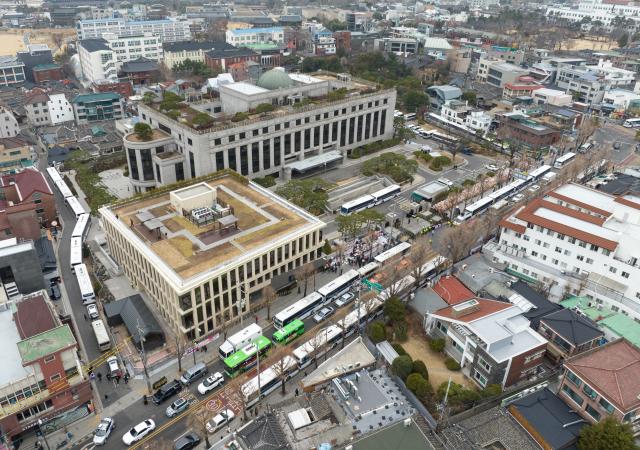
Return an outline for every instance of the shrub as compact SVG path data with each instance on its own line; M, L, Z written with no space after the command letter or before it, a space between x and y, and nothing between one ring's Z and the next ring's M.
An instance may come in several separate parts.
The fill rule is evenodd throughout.
M384 341L386 338L386 333L384 325L381 322L377 321L372 323L368 326L368 335L374 343L378 343Z
M433 159L430 164L429 168L435 171L441 171L443 167L447 166L451 164L451 159L445 156L440 156L433 158Z
M404 355L396 358L392 363L392 367L397 376L399 376L404 382L409 375L412 371L413 365L411 357L408 355Z
M271 187L276 185L276 182L274 177L270 176L265 176L267 177L262 177L253 179L253 181L261 186L266 188Z
M213 122L213 118L209 115L208 114L203 112L198 112L200 113L196 114L192 121L193 125L197 127L205 127L212 124Z
M323 253L327 255L332 253L332 249L330 243L326 239L325 242L322 248Z
M182 97L169 91L163 92L163 98L160 104L160 110L167 111L172 110L178 108L183 99Z
M421 159L428 163L432 161L433 160L433 156L431 154L418 150L413 153L414 155L417 159Z
M462 184L464 187L473 186L475 183L475 181L470 179L465 179L462 183Z
M405 383L408 389L414 393L415 393L417 387L420 381L425 379L418 373L411 373L407 378Z
M233 122L238 122L246 120L250 117L249 116L247 113L243 112L237 112L233 117L231 120Z
M274 110L275 108L272 104L268 103L262 103L258 105L257 105L255 109L255 112L259 114L270 112Z
M498 384L488 384L480 393L482 397L494 397L498 396L502 393L502 389L500 385Z
M177 120L180 116L180 112L181 111L173 109L175 110L171 110L166 113L167 116L175 120Z
M430 383L423 378L419 381L415 391L415 395L424 403L426 404L429 399L433 396L434 392L432 387Z
M338 90L332 91L328 93L327 98L329 101L333 101L342 99L346 96L347 92L348 92L346 88L339 88Z
M349 159L357 159L363 156L371 154L377 151L391 147L399 144L402 141L398 138L394 138L386 140L373 142L356 148L350 151L348 155Z
M393 343L392 346L399 356L403 356L408 355L408 354L401 344L397 343Z
M450 357L449 357L445 359L445 365L449 370L456 371L460 370L461 367L460 367L459 363L452 358Z
M153 131L150 125L146 123L145 123L140 122L135 124L134 129L135 134L141 139L141 140L146 141L151 139L153 135Z
M445 340L442 338L437 338L439 339L434 339L429 342L430 349L436 352L441 352L444 350L445 346Z
M417 373L421 375L424 379L428 380L429 377L427 368L424 362L420 360L415 360L413 363L413 373Z
M439 400L443 400L448 388L448 401L450 405L455 407L460 406L471 406L472 404L480 399L480 394L478 391L471 389L467 389L458 383L452 382L450 386L448 386L448 382L444 381L438 388L437 392Z

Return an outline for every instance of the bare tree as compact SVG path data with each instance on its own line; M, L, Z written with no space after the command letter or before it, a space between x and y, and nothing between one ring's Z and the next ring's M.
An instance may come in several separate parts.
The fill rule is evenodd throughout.
M402 263L395 263L389 265L383 273L384 275L383 284L388 294L388 297L396 296L399 292L400 288L399 282L405 275L407 271L403 266Z
M64 37L62 33L53 33L51 36L52 40L54 44L57 48L58 50L62 48L62 46L64 43Z
M296 279L304 281L304 296L307 297L307 289L309 286L309 279L317 272L311 261L299 267L296 271Z
M271 320L271 305L278 297L276 292L270 284L262 288L262 295L264 303L267 309L267 321Z
M282 395L286 395L286 384L287 376L291 367L292 361L291 350L287 347L280 347L273 356L275 359L275 363L271 366L274 371L281 382Z
M599 119L596 117L589 118L584 118L578 130L576 141L576 148L578 148L582 145L592 136L595 131L599 126Z
M246 399L250 393L248 389L244 387L245 385L241 382L241 378L236 378L232 383L228 385L231 395L237 397L241 407L243 419L246 421L247 419L247 403ZM258 395L257 391L255 395Z
M227 332L230 325L229 320L230 322L229 312L225 311L221 317L223 319L218 321L218 329L219 333L223 335L222 341L225 341L227 337Z
M407 257L411 273L415 279L416 286L419 286L422 278L424 276L426 263L431 259L434 254L430 240L425 235L415 240Z
M324 343L323 340L323 335L322 337L323 332L317 332L312 338L307 341L306 347L309 352L310 357L313 358L316 370L318 366L318 356L321 349Z
M184 334L179 333L174 336L176 348L178 363L178 368L180 373L182 373L182 359L189 343Z
M208 449L211 445L209 439L209 434L206 426L208 421L211 417L211 414L204 403L202 406L195 409L188 415L187 422L190 427L197 431L197 433L203 435L205 439L206 446Z
M459 226L445 229L440 236L442 251L454 264L468 255L476 242L478 241L478 231L473 225L467 224L463 224Z

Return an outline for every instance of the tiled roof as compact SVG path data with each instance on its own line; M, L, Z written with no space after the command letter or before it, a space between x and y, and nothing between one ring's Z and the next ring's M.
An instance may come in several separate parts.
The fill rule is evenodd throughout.
M33 192L40 192L50 194L52 195L53 193L43 174L34 168L27 168L21 172L9 175L3 175L0 179L1 186L6 186L13 181L17 186L19 195L21 200L30 197Z
M604 334L592 320L586 317L579 315L574 311L567 309L561 309L546 316L540 319L540 323L542 323L573 345L578 346L603 336Z
M453 276L447 276L441 278L435 285L433 289L448 305L453 305L475 297L474 293L467 288L459 279Z
M493 314L511 307L514 306L509 303L493 300L477 298L478 306L478 310L468 314L460 316L454 311L455 305L441 309L435 312L434 315L449 319L468 323Z
M607 344L568 360L564 365L577 375L623 412L640 407L640 359L640 350L625 340L621 339Z
M538 209L543 208L547 209L584 221L597 225L602 225L605 221L600 218L540 199L535 199L529 203L526 207L516 214L517 218L526 222L546 228L561 234L567 235L591 244L613 251L617 248L619 243L572 227L534 214Z
M55 318L46 301L42 295L38 295L20 301L16 306L17 310L14 314L14 320L21 339L26 339L54 328L57 326Z

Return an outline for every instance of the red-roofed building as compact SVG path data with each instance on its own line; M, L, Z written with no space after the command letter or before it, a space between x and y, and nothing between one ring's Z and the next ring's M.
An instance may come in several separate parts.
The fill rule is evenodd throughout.
M546 349L547 341L529 326L529 320L524 317L522 309L510 303L479 298L472 299L443 308L427 315L425 322L425 329L432 339L444 339L445 343L444 351L459 363L464 373L478 383L482 388L490 384L499 384L504 388L536 375L540 369Z
M514 98L524 96L531 96L533 91L543 88L543 86L537 83L533 77L526 75L524 75L517 78L514 82L505 84L503 90L503 98Z
M454 305L470 299L474 298L475 294L466 287L459 279L454 276L444 276L438 281L433 288L437 295L441 297L447 304Z
M635 435L640 435L640 350L624 339L621 339L604 345L570 359L565 362L563 375L558 395L573 409L590 423L596 423L608 416L612 416L622 422L631 423Z
M40 229L44 226L49 226L56 216L55 197L43 174L34 168L28 168L20 172L13 174L0 175L0 194L3 198L0 202L0 237L14 237L26 239L36 239L41 236Z

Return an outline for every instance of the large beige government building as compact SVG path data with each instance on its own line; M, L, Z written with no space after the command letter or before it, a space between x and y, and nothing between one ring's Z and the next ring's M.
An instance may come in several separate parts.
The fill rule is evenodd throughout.
M228 170L194 180L191 184L173 190L161 189L100 209L107 242L113 258L118 262L134 287L143 293L174 332L194 340L217 330L221 322L238 318L243 302L245 314L249 309L251 298L269 283L273 276L287 272L318 257L323 243L322 230L325 224L320 220L269 191Z

